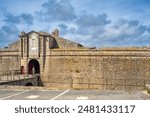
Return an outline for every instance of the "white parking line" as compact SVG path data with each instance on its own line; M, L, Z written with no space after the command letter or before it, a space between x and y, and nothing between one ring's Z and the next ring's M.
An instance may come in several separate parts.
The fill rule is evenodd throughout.
M76 100L88 100L88 97L80 96L81 97L77 97Z
M52 100L54 100L58 98L66 93L70 91L71 90L67 90L62 93L51 99Z
M16 96L24 93L29 91L30 90L25 90L27 91L20 92L6 97L0 98L0 100L8 99L8 98Z
M29 95L31 96L27 96L26 98L30 99L34 99L40 97L39 95Z

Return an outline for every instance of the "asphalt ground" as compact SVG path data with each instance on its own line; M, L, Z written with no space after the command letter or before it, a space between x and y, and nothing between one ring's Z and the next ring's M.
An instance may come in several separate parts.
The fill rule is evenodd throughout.
M68 90L56 90L38 89L18 89L13 89L7 88L9 89L2 88L4 89L0 89L0 100L148 100L150 99L150 95L145 91L133 91L115 90Z

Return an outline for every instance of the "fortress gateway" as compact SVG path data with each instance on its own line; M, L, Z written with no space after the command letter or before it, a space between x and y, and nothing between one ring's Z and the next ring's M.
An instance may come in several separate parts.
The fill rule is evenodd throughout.
M28 33L21 32L19 41L9 45L9 47L4 49L0 49L0 74L7 71L19 70L21 74L25 74L25 75L34 73L36 74L40 74L40 79L39 85L42 85L46 87L52 88L56 88L60 89L62 88L66 89L70 88L77 89L127 89L125 90L132 89L143 89L146 84L150 83L150 48L113 48L93 49L85 48L80 44L61 38L58 34L58 30L55 30L52 34L41 32L32 31Z

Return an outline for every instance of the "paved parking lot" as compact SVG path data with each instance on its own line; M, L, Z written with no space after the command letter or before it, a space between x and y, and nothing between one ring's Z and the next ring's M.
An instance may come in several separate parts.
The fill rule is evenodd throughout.
M145 100L150 99L150 95L145 92L147 91L131 91L129 92L125 91L107 90L42 90L44 89L36 90L24 89L20 90L14 89L16 90L8 89L0 89L0 100Z

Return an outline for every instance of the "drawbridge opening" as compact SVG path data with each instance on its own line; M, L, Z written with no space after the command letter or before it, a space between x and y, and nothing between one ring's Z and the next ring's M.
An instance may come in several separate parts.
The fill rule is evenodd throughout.
M26 86L33 86L33 84L29 82L24 85Z
M39 61L35 59L31 59L28 64L28 74L34 76L34 78L37 78L37 82L38 86L43 86L42 79L41 81L40 74L40 66ZM25 85L28 86L33 86L31 84L27 84L29 85Z
M28 74L40 74L40 66L39 62L35 59L33 59L29 61L28 68Z

